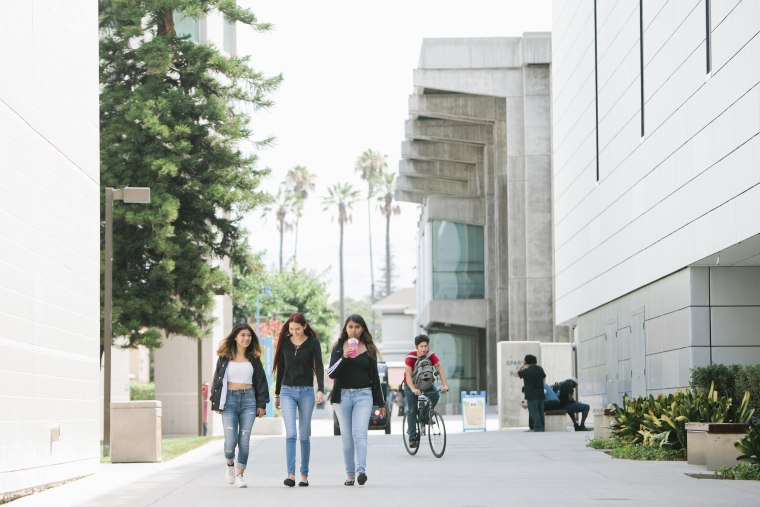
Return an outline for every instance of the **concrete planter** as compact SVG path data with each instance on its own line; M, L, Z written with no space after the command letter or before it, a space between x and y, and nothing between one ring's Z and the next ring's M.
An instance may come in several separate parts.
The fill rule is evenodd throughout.
M161 452L162 429L161 424L162 411L160 400L115 402L111 403L111 462L116 463L145 462L158 462L162 461Z

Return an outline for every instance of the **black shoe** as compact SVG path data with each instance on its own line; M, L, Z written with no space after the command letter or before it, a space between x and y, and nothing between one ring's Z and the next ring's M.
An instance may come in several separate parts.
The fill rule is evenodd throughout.
M308 487L309 485L308 481L300 481L298 484L299 487Z
M350 480L346 480L344 483L345 486L353 486L354 484L354 480L352 479L348 479Z
M366 474L362 472L358 474L357 481L359 485L363 485L367 482L367 478Z
M419 438L415 436L416 437L410 438L409 439L409 447L412 448L417 448L419 444Z
M575 431L590 431L592 430L588 428L584 425L580 425L575 428Z
M286 478L283 482L284 485L288 487L294 487L296 483L295 484L295 480L290 478Z

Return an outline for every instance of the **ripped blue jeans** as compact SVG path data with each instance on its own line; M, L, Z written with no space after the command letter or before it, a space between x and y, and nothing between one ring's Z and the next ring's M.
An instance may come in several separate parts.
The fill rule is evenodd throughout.
M238 455L238 469L245 469L248 460L251 432L256 416L256 400L253 388L242 390L228 390L225 405L222 412L222 416L224 431L224 453L227 460L234 460L236 446L239 450Z

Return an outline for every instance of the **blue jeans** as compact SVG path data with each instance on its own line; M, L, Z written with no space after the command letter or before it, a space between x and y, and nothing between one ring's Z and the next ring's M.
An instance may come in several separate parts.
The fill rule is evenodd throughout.
M246 469L249 452L251 431L256 415L256 400L253 388L243 390L228 390L222 415L224 430L224 453L227 460L234 460L236 446L239 450L238 457L238 469Z
M340 392L340 402L333 405L339 421L346 472L347 476L354 477L358 474L366 472L367 439L369 421L372 413L373 403L371 388L353 389L342 388Z
M417 420L418 398L411 390L405 382L403 385L404 395L406 402L406 413L408 424L408 434L410 440L417 438ZM441 395L435 386L431 386L431 387L421 392L430 399L433 409L437 404Z
M288 475L295 475L296 439L300 440L301 456L300 474L308 475L309 471L311 420L315 405L315 395L313 387L295 386L282 386L280 394L281 410L286 432L286 458ZM298 421L298 430L300 437L297 432L296 417Z
M533 422L533 426L532 431L543 432L545 427L544 422L545 422L544 407L544 399L537 400L527 400L528 409L529 413L529 417Z

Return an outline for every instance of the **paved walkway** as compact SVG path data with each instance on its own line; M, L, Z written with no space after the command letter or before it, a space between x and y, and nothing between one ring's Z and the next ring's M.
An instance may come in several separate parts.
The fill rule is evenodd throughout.
M584 444L590 433L527 433L521 430L461 433L461 418L449 416L447 420L450 432L447 450L442 459L434 459L426 442L416 456L409 456L404 450L400 435L386 435L380 432L370 432L368 463L368 483L363 487L343 487L344 474L339 436L313 436L310 488L284 488L284 442L282 437L254 437L247 474L248 489L236 489L225 484L221 441L215 441L169 462L160 464L103 465L99 474L12 502L10 507L54 506L197 506L308 505L313 506L346 505L357 502L363 507L377 506L426 505L431 501L438 507L527 505L554 506L624 505L629 506L716 506L723 505L752 506L760 504L760 481L727 481L694 479L685 474L703 472L704 468L680 462L637 462L612 459L602 452L586 448ZM315 433L322 435L328 432L329 418L322 416L315 423Z

